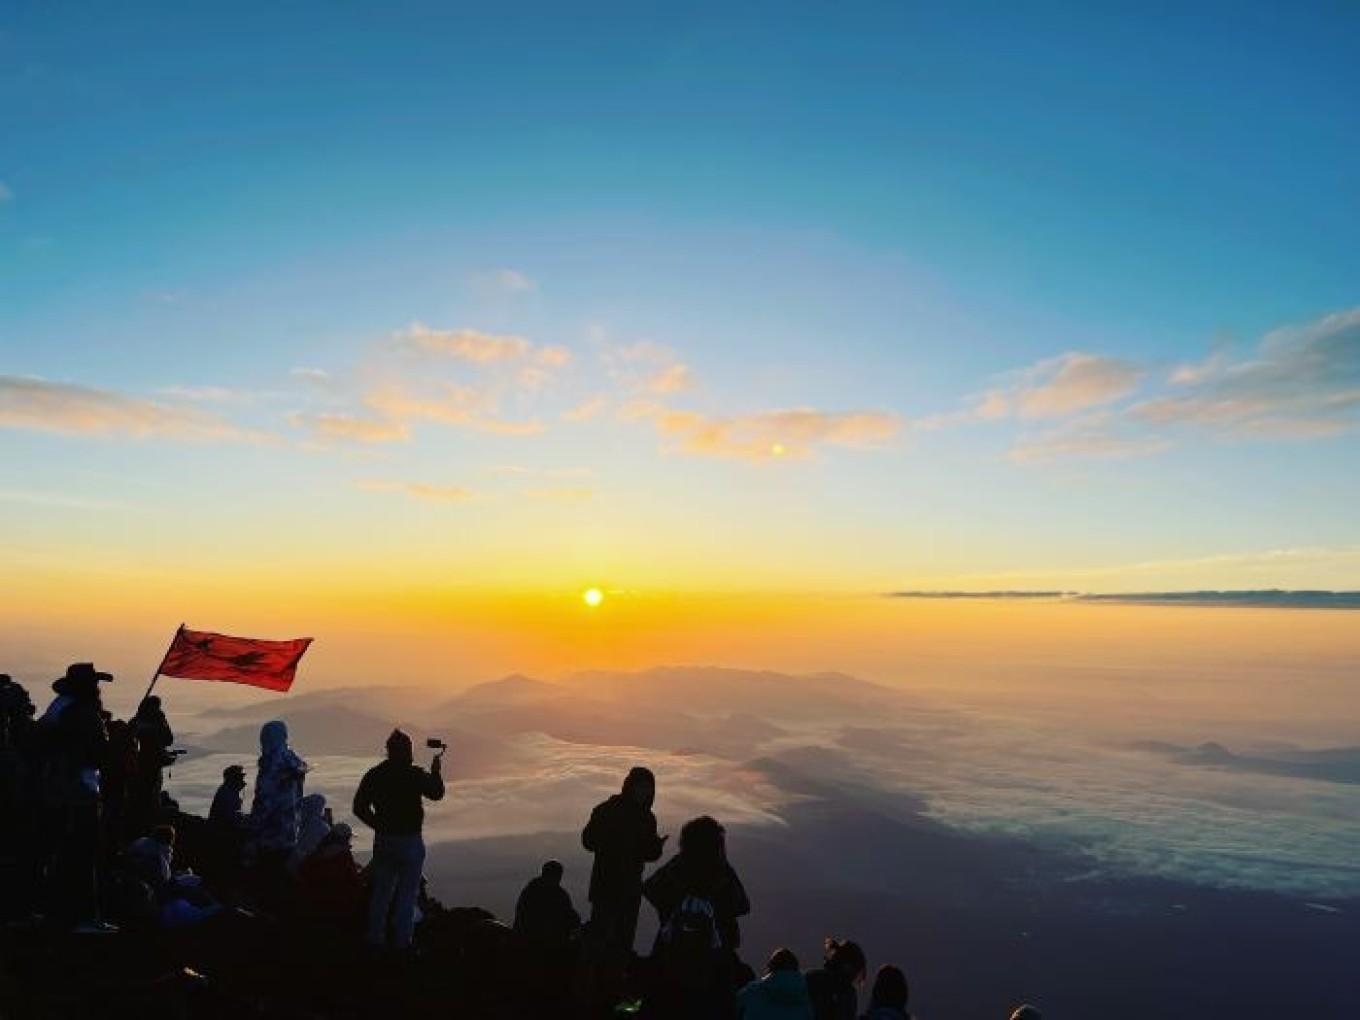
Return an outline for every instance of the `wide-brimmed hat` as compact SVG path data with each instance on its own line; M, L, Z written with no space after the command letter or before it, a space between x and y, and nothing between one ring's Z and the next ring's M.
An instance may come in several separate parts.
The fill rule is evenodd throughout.
M114 679L110 673L97 671L93 663L84 662L70 664L67 668L65 674L54 682L53 689L60 691L96 685L100 682L110 682Z

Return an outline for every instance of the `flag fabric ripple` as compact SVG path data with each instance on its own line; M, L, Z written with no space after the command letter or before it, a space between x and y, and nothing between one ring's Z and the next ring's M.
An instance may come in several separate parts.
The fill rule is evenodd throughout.
M271 640L247 638L190 630L181 626L160 666L159 674L179 678L238 683L282 692L289 690L294 680L297 665L313 639Z

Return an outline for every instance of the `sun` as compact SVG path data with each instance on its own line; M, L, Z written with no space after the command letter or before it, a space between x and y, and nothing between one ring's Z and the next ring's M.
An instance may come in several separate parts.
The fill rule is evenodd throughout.
M592 608L600 605L604 599L604 593L598 588L592 587L583 592L582 597L585 603Z

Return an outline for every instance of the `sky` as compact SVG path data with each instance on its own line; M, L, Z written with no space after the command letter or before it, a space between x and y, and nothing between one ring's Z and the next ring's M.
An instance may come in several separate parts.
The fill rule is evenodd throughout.
M588 3L319 5L41 4L19 1L0 14L0 553L11 626L36 629L89 615L247 621L291 637L302 605L401 613L457 604L513 621L518 598L549 608L595 585L614 603L678 593L868 593L911 588L1061 588L1087 591L1360 587L1360 130L1360 13L1347 3L1259 4Z

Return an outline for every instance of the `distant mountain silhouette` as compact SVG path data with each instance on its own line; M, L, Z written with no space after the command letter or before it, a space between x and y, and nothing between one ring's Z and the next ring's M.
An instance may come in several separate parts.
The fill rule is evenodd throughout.
M1139 741L1129 745L1134 749L1163 755L1186 765L1218 768L1297 779L1344 784L1360 784L1360 746L1308 750L1276 751L1251 755L1236 754L1220 743L1209 741L1193 747L1188 747L1160 741Z

